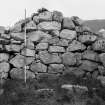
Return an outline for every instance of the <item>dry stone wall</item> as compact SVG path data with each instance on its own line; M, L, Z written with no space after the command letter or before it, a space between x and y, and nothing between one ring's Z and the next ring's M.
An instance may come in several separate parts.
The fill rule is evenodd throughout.
M24 79L24 72L25 66L26 64L27 74L27 79L32 78L37 78L41 76L42 75L59 75L64 73L73 72L75 75L84 77L85 76L89 76L91 77L100 79L104 84L105 82L105 37L101 36L98 34L93 33L89 27L83 25L83 20L75 16L68 18L70 17L63 17L62 13L58 11L55 11L51 12L45 9L41 9L36 13L32 14L32 16L27 18L26 20L22 20L18 22L12 27L8 30L7 31L4 27L0 27L0 78L4 78L5 79L9 78L16 79ZM26 37L26 46L25 43L25 27L27 32Z

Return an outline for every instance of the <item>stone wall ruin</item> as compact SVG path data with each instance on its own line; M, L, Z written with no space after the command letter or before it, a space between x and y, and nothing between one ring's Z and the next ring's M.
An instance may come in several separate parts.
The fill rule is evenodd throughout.
M27 79L32 78L37 78L41 75L47 74L50 75L59 75L65 73L71 72L78 76L88 76L100 79L104 84L105 76L105 34L103 37L99 34L93 33L89 27L83 25L83 20L75 16L68 18L70 17L64 17L62 13L58 11L55 11L51 12L45 9L41 9L36 13L32 14L32 16L27 18L26 20L21 20L8 30L7 31L4 27L0 27L0 78L4 78L5 79L9 78L16 79L24 79L24 67L26 64L27 74ZM25 35L25 27L27 32L26 37L27 35L26 47L24 41Z

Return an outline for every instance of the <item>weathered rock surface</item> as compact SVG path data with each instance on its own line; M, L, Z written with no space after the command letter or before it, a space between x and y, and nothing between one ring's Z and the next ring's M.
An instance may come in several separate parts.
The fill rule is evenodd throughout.
M105 53L103 53L99 55L100 60L104 66L105 68Z
M40 63L33 62L31 65L30 69L34 72L47 72L47 66L39 62Z
M105 39L98 39L95 43L94 42L92 46L93 50L103 52L105 52Z
M10 72L10 74L11 78L16 79L22 79L22 81L25 77L25 74L24 69L18 68L13 68ZM26 70L26 79L30 79L35 78L35 74L33 72Z
M79 41L86 44L90 44L94 42L95 41L97 37L94 35L80 35L79 37Z
M75 41L72 41L71 45L70 43L67 49L67 51L84 51L86 48L86 46L78 41L74 40Z
M41 40L46 37L49 38L50 38L52 37L48 34L41 31L34 31L30 33L29 34L29 38L27 39L33 42L37 42Z
M62 52L60 53L64 52L65 52L65 51L64 47L56 46L49 46L49 47L48 51L54 53L59 52L57 53Z
M71 18L69 18L65 17L63 20L63 28L68 29L75 29L75 26Z
M42 22L38 24L38 29L41 30L51 31L52 30L60 30L61 28L61 24L55 21L51 21L53 22Z
M75 58L73 53L69 52L66 52L68 53L64 53L62 56L64 66L65 65L72 65L70 66L75 65L76 65L76 58Z
M21 55L33 57L35 56L35 50L27 49L29 48L24 48L21 53Z
M97 63L86 60L83 60L81 65L80 65L79 69L86 71L91 71L89 72L93 71L98 68L98 64Z
M1 62L0 65L0 73L3 72L8 72L10 69L10 67L9 63L5 62Z
M83 59L95 61L99 61L99 57L97 53L91 50L85 50L87 51L83 52L82 57Z
M63 14L61 12L57 11L53 11L53 18L52 16L53 21L55 21L62 22L63 18Z
M50 64L48 68L48 73L59 73L63 71L64 67L64 65L62 64Z
M105 42L104 33L94 33L89 27L82 23L85 22L76 16L71 17L63 17L62 13L58 11L55 11L51 12L43 8L39 9L37 13L33 13L33 15L32 16L22 20L18 21L14 26L7 29L8 28L2 27L0 25L0 78L4 78L5 79L9 78L16 79L24 79L25 69L27 70L27 79L32 78L40 78L39 74L40 75L46 76L49 78L56 78L56 75L61 75L65 73L71 73L71 72L78 76L83 77L87 76L88 77L97 78L102 75L102 80L100 79L101 81L105 80L103 78L105 74Z
M67 29L63 29L60 34L60 37L66 39L72 40L75 39L77 34L76 35L76 31L69 30Z
M57 55L59 54L51 54L46 51L40 51L39 54L40 59L43 63L47 64L56 63L61 63L61 58Z
M24 56L20 55L16 55L15 57L10 60L10 63L15 67L20 68L25 66L25 60Z
M5 53L0 53L0 62L4 61L8 61L9 59L9 54Z
M36 46L36 50L47 50L48 48L48 43L40 43Z

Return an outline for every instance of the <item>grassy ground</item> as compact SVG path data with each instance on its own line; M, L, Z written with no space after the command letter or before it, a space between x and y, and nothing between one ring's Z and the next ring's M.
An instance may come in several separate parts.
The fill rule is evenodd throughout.
M36 81L35 79L26 81L28 82L26 83L28 84L24 84L24 81L20 80L7 80L4 85L0 86L4 90L3 94L0 95L0 105L105 105L105 89L100 83L100 82L94 79L92 79L88 78L84 79L80 77L76 77L75 75L71 74L65 74L62 76L56 76L52 78L51 79L48 75L40 77L41 78ZM88 92L71 92L68 90L60 88L62 87L60 86L66 83L67 84L76 84L84 86L87 86L89 90ZM40 90L41 89L46 89L46 88L50 90ZM96 88L96 90L91 90L94 88ZM52 88L53 91L51 91Z

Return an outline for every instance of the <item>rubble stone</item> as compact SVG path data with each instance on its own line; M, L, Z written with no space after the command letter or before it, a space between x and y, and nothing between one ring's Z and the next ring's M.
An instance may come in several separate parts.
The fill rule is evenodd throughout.
M30 69L34 72L46 72L47 70L47 66L46 66L43 64L39 62L38 63L34 62L31 64L31 65Z
M60 34L60 37L66 39L72 40L75 39L77 34L76 35L76 31L69 30L67 29L63 29Z
M50 22L42 22L38 24L38 29L41 30L51 31L52 30L60 30L61 28L61 23L55 22L57 21L54 21Z
M45 64L59 63L61 63L61 58L56 54L51 54L46 51L40 51L39 54L39 56L42 62Z
M11 62L9 63L13 64L14 67L20 68L25 66L25 60L24 56L20 55L17 55L9 61Z

